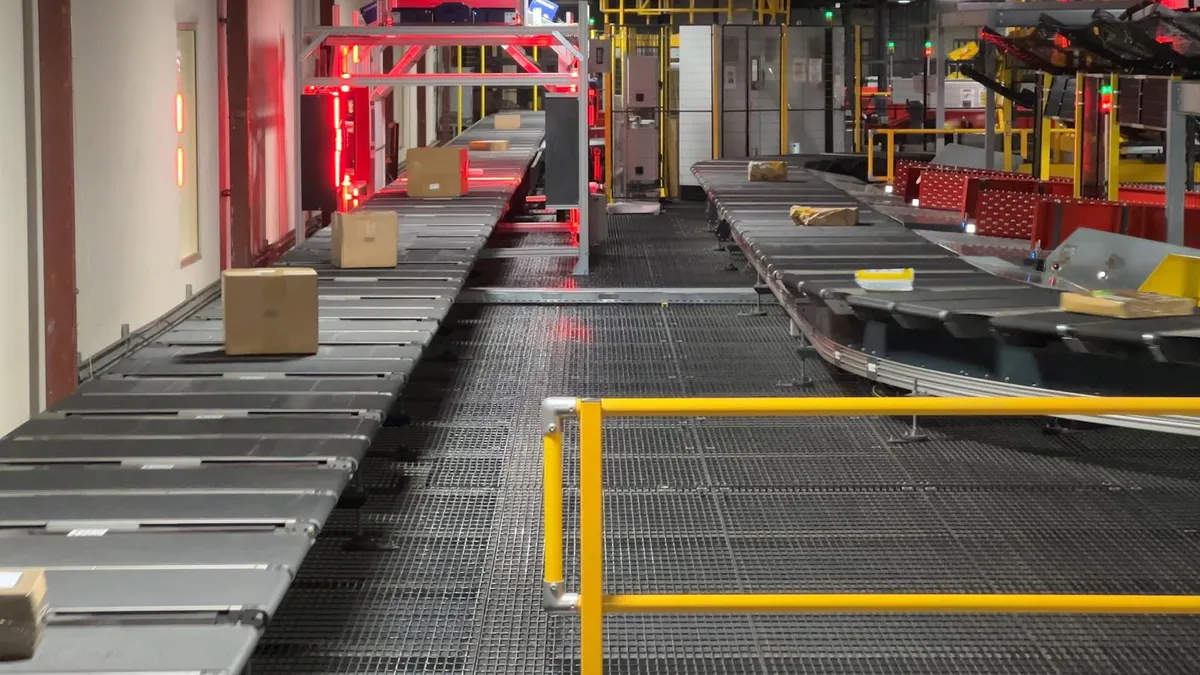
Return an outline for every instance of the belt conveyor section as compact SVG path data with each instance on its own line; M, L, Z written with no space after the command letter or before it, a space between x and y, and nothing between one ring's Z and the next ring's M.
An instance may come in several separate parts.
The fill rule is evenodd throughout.
M317 355L299 358L229 358L224 355L220 301L208 305L86 384L59 405L0 440L0 567L36 567L48 570L51 621L38 655L30 661L0 663L0 673L136 673L159 672L239 673L246 664L262 629L275 612L311 544L337 504L371 442L392 413L408 375L441 325L491 232L518 193L542 142L543 117L524 113L522 130L498 131L487 119L454 140L508 139L508 152L472 153L471 194L455 200L408 200L403 178L362 207L399 213L402 254L395 270L338 270L329 264L330 237L323 231L286 255L281 264L311 266L319 271L321 346Z
M911 389L918 380L922 391L946 394L1030 394L1029 386L1084 394L1106 391L1104 372L1110 370L1113 387L1130 394L1200 394L1195 376L1178 365L1200 365L1200 316L1133 320L1106 319L1058 312L1059 291L1025 283L1033 278L1013 264L1006 277L986 271L873 210L822 176L792 165L785 182L747 182L745 160L715 160L697 163L692 170L708 194L713 212L799 324L806 325L817 349L824 357L864 376ZM792 205L858 207L861 219L858 227L799 227L792 223L788 212ZM853 282L856 269L915 268L914 290L910 292L867 292ZM1134 356L1137 360L1106 359L1102 364L1070 365L1073 357L1083 354ZM1063 364L1045 364L1052 354Z

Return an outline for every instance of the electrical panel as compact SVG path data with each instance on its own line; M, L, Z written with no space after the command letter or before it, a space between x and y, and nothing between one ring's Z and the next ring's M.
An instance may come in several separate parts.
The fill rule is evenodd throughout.
M654 108L659 107L659 61L657 55L645 55L637 54L626 57L627 71L625 94L625 109Z
M304 149L304 160L301 164L300 189L301 209L308 211L335 211L337 206L337 196L341 180L341 168L336 165L335 156L336 137L339 132L335 127L334 107L337 103L337 98L331 94L308 94L301 97L300 120L300 144Z
M580 152L578 136L579 128L579 102L575 95L547 95L545 99L545 150L543 154L545 165L544 181L547 206L563 206L579 204L579 166Z
M624 155L623 159L624 179L627 184L640 186L657 185L659 180L659 129L653 125L633 125L625 131L626 137L622 150Z

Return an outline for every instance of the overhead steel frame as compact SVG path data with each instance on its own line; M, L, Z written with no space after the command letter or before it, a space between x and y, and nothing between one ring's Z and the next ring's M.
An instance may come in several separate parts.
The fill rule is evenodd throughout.
M298 88L297 96L307 88L348 90L349 87L372 87L376 96L395 86L454 87L470 86L531 87L544 86L559 92L575 94L578 105L578 141L580 149L578 164L578 233L576 275L585 275L589 271L588 248L589 235L588 110L588 76L589 9L587 3L580 3L576 23L506 26L480 25L313 26L304 28L297 50ZM410 70L430 47L482 47L500 46L526 71L515 73L415 73ZM404 47L404 52L387 73L345 73L338 77L308 76L305 64L322 46L341 47ZM552 48L559 54L560 72L545 72L524 52L526 48ZM297 147L297 164L301 155Z

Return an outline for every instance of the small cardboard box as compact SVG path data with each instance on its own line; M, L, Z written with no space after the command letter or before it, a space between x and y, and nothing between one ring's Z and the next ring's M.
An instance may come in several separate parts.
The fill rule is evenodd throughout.
M450 198L464 196L469 190L469 161L467 148L457 147L429 147L408 149L406 156L406 171L409 196L419 198Z
M34 656L44 632L47 609L46 597L47 589L45 573L39 569L0 569L0 661L30 659Z
M222 296L226 355L310 355L318 352L319 342L318 315L318 275L312 268L275 268L226 270L222 278Z
M521 128L521 118L520 114L510 113L502 113L494 115L494 128L498 130L516 130Z
M1063 293L1060 297L1060 306L1062 310L1068 312L1125 319L1192 315L1196 309L1196 301L1190 298L1177 297L1137 291L1093 291L1089 293Z
M345 269L368 268L395 268L398 263L398 215L392 211L356 211L347 213L335 213L332 226L331 261L334 266Z
M795 225L806 226L853 226L858 224L858 210L854 207L815 207L793 206L790 210L790 216Z
M469 149L475 151L506 151L510 150L510 142L506 140L473 140L469 142Z
M752 182L771 182L786 181L788 177L788 169L786 163L782 161L752 161L748 163L747 174L747 179Z

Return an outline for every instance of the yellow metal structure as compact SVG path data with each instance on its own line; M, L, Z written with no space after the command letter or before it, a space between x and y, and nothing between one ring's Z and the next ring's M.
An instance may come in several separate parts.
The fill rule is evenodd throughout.
M986 129L869 129L867 135L867 170L868 180L877 182L882 181L892 184L894 180L894 175L896 148L896 136L930 136L977 135L986 133ZM995 133L1003 135L1006 139L1013 136L1017 136L1020 155L1024 159L1028 159L1028 137L1035 130L1028 128L1005 129L1000 127ZM886 171L882 176L875 173L876 156L875 139L883 136L886 156ZM1053 129L1055 133L1062 132L1073 133L1072 129ZM1006 141L1006 148L1011 148L1011 142Z
M961 613L1200 614L1200 596L1150 595L1025 594L633 594L609 595L604 593L603 419L607 416L708 417L937 415L942 416L999 416L1195 415L1200 414L1200 398L1057 397L993 398L842 398L548 399L543 403L545 459L545 580L553 608L577 611L581 622L581 675L604 675L604 614L609 613L851 613ZM562 425L568 415L578 416L580 445L580 593L568 605L555 604L563 600L562 509Z
M642 18L666 16L670 19L686 16L689 23L695 24L698 14L704 23L714 13L725 14L727 24L734 24L735 11L750 11L759 25L771 23L783 25L790 25L790 4L784 0L755 0L752 6L737 7L734 0L717 0L713 3L698 7L695 0L688 0L687 4L673 0L601 0L600 9L606 20L624 26L628 17L637 17Z
M1200 307L1200 257L1175 254L1168 254L1140 286L1140 291L1178 297L1186 297L1195 299Z

